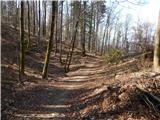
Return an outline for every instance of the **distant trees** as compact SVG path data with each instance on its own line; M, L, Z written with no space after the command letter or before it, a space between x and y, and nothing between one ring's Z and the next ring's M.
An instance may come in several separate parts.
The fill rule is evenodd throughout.
M19 7L21 2L9 1L2 1L1 7L2 15L2 21L9 24L16 28L21 30L21 45L20 49L21 61L23 61L24 50L26 46L27 47L32 46L32 35L36 37L37 43L42 42L40 39L43 38L44 42L48 40L48 45L46 54L45 63L42 74L43 74L43 78L47 78L47 69L52 47L58 57L60 63L65 63L65 70L68 71L72 60L74 49L75 49L81 52L81 56L85 56L88 53L103 55L107 54L113 49L119 49L128 54L131 52L146 52L153 45L153 41L154 31L152 24L145 22L137 22L137 24L130 24L131 21L129 16L127 15L125 19L121 20L121 9L117 9L120 5L116 2L110 1L104 2L106 1L60 1L54 2L55 9L52 12L52 6L50 1L23 1L23 10ZM28 38L24 40L24 35L23 31L27 31L26 33ZM37 47L43 46L42 44L38 44ZM52 14L54 11L54 21ZM19 28L18 24L21 20L20 26ZM18 19L20 15L22 18ZM23 68L22 64L21 66L22 70ZM20 14L22 10L22 14Z
M157 26L156 35L154 47L154 57L153 66L155 71L159 71L160 73L160 11L159 13L158 22Z
M133 30L132 37L136 46L133 48L135 48L135 52L139 52L144 53L147 51L148 51L149 47L151 47L152 41L153 35L154 37L152 26L153 25L148 22L138 22L136 26L133 27Z

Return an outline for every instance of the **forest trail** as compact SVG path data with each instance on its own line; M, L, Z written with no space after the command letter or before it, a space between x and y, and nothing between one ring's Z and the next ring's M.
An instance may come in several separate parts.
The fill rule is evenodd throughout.
M32 45L30 49L26 51L25 62L25 75L21 79L21 85L18 79L19 75L19 46L19 31L7 25L2 24L2 59L1 57L2 64L1 68L2 82L2 107L2 119L7 120L79 120L88 120L111 119L122 120L132 118L132 117L136 119L144 115L145 117L139 120L156 119L155 111L151 111L145 106L141 104L141 100L137 97L140 93L136 92L136 86L141 86L148 91L152 90L155 95L159 96L160 74L151 72L152 63L150 62L143 64L136 56L123 61L117 65L113 64L105 64L102 57L87 54L85 57L81 57L81 52L75 49L69 73L65 73L64 69L64 65L60 65L58 53L56 56L52 50L48 71L48 79L42 79L42 75L41 75L44 63L45 53L46 41L42 41L44 46L36 46L36 37L32 36ZM66 48L63 52L63 58L66 58ZM145 71L142 70L146 67Z
M77 65L72 65L71 67L71 71L66 74L66 75L62 77L58 77L57 80L53 79L50 76L49 80L40 80L32 82L26 81L28 82L24 82L23 89L19 90L18 94L15 96L18 96L18 99L16 100L17 104L15 104L15 108L14 108L16 113L13 115L18 119L24 119L22 118L29 119L48 119L52 118L56 119L66 119L67 117L71 118L71 113L72 115L75 110L71 109L75 106L72 95L76 95L78 99L82 93L83 94L102 85L103 81L101 73L103 73L104 67L103 63L101 62L103 61L98 58L91 59L85 58L87 59L84 58L82 62L84 63Z
M37 46L35 46L36 41L36 37L32 37L33 45L30 50L26 52L26 56L25 61L26 62L25 75L22 79L23 85L19 84L18 79L18 51L19 31L13 28L6 24L3 24L2 27L2 68L2 91L3 103L2 107L4 115L3 118L6 119L19 119L17 120L26 119L33 119L33 120L37 119L64 118L71 117L72 113L77 110L73 109L77 106L73 100L73 99L81 97L82 94L90 94L94 88L96 88L101 85L103 81L101 73L103 73L104 68L104 64L101 58L89 55L85 57L81 57L80 53L75 53L70 68L70 72L66 73L64 71L64 66L59 63L59 57L54 55L54 52L52 52L50 60L48 75L48 80L41 79L41 75L45 53L45 49L37 50ZM45 42L42 44L47 45L47 43Z

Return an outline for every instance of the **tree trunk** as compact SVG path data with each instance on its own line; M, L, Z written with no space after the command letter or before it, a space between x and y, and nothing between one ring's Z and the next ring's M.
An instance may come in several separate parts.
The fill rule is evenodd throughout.
M80 8L81 10L80 6L79 8L80 2L76 2L74 7L72 8L75 10L75 14L73 14L73 19L75 20L74 23L75 26L73 27L73 31L70 45L69 52L68 52L65 64L65 72L68 72L69 71L69 67L71 63L73 51L74 51L75 43L77 35L78 27L80 16Z
M95 45L96 35L95 31L96 23L96 13L94 13L94 19L93 23L95 24L93 25L94 33L93 31L94 36L93 34L94 38L92 40L92 52L95 52Z
M39 24L38 37L38 42L40 42L40 37L41 25L41 13L40 4L40 0L39 2Z
M55 21L56 19L55 26L55 37L54 35L55 41L55 56L57 52L58 42L58 2L57 4L56 10Z
M48 1L43 1L44 10L44 14L43 25L43 36L47 35L46 34L46 8L47 10L46 6L47 8L46 3Z
M29 48L31 39L30 36L30 12L29 1L27 1L28 9L28 39L27 48Z
M56 1L52 1L52 18L51 27L50 38L48 44L46 53L45 62L43 67L42 78L46 78L48 73L48 69L49 61L50 56L53 45L53 39L54 27L55 23L53 22L55 22L55 18L56 6Z
M92 21L93 11L93 6L91 2L91 10L90 23L89 31L89 35L88 48L89 52L91 52L91 46L92 32L92 23L93 19Z
M70 23L69 18L69 8L67 0L66 3L66 11L67 9L66 14L66 20L67 18L66 22L67 26L66 24L65 36L65 40L67 44L69 40L69 25L70 27L69 21Z
M36 10L35 9L35 4L33 0L33 35L35 35L35 29L36 25L34 24L36 24L35 15Z
M104 46L104 54L107 52L108 48L108 39L109 31L109 27L107 26L106 34Z
M104 49L105 38L106 34L107 26L106 24L103 36L102 44L101 51L101 55L103 55Z
M96 17L96 31L95 44L95 52L99 51L98 50L98 39L99 25L100 21L99 16L99 10L97 8Z
M159 11L159 15L157 29L156 36L154 48L154 59L153 63L154 71L160 71L160 13Z
M19 18L18 14L18 10L19 10L17 7L18 4L16 2L16 8L15 6L16 12L15 18L14 16L15 21L14 25L17 30L17 26L19 21L17 18ZM2 11L2 10L1 9L1 11ZM3 13L2 14L3 16Z
M36 36L38 36L38 28L39 26L37 24L39 23L38 20L38 1L35 1L36 4L34 5L36 6L35 13L36 17L35 15L36 22L35 26L36 24L36 31L34 32L36 32ZM37 45L39 41L37 38Z
M86 11L85 13L86 5L86 1L83 2L84 7L83 20L83 32L82 36L83 34L82 43L82 56L85 56L85 32L86 27L86 23L85 19L86 21L85 17Z
M71 45L71 51L70 49L67 55L65 66L65 72L68 72L69 71L69 67L71 62L72 56L74 49L75 43L77 32L79 20L78 19L75 25L74 32L71 42L72 47Z
M25 62L24 64L25 57L25 53L24 42L24 3L25 2L21 1L21 23L20 36L21 39L20 44L20 70L21 74L24 74L24 66Z
M62 36L63 30L62 26L63 18L63 1L61 1L61 23L60 30L61 28L60 37L60 52L59 50L60 57L59 60L60 58L60 63L62 63Z

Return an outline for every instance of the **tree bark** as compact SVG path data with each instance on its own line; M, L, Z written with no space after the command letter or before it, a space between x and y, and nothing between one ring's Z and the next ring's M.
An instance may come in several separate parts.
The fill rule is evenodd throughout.
M55 41L55 55L56 55L58 48L57 50L58 44L58 2L57 4L56 10L55 21L56 19L55 24L55 37L54 35Z
M36 25L35 14L36 10L35 9L35 2L33 0L33 35L35 35L35 29Z
M35 1L35 7L36 5L35 9L35 13L36 17L35 15L36 22L35 26L36 24L36 32L35 30L37 37L38 35L38 26L39 28L38 23L39 25L38 18L38 1ZM38 38L37 40L37 44L38 44L39 40Z
M71 43L72 47L71 45L71 51L70 49L67 55L65 66L65 72L68 72L69 71L69 67L71 62L72 56L74 49L75 43L77 32L79 20L78 19L75 25L75 29L74 27L75 31L74 29L74 34L73 34Z
M153 63L154 71L160 71L160 13L159 11L159 15L157 29L156 36L154 48L154 59Z
M76 1L73 8L75 10L75 14L73 14L73 19L75 20L73 26L74 24L73 31L71 41L69 51L67 55L66 61L65 64L65 72L68 72L69 71L69 67L71 63L73 51L74 51L75 43L77 35L78 30L78 26L80 17L80 9L82 8L78 7L80 4L81 3Z
M30 36L30 10L29 1L27 1L28 9L28 39L27 48L29 48L31 39Z
M21 23L20 36L21 39L20 44L20 70L21 74L24 74L24 67L25 61L24 63L25 59L25 54L24 41L24 3L25 2L21 1Z
M90 23L89 31L89 35L88 48L89 52L91 52L91 46L92 32L92 23L93 19L92 21L93 17L92 19L93 15L93 6L91 2L91 10Z
M47 8L46 2L48 1L43 1L44 11L43 26L43 36L46 36L46 8L47 10L46 6Z
M93 25L94 33L93 31L94 36L93 34L94 38L92 40L92 52L95 52L95 47L96 49L95 45L96 35L95 31L96 25L96 13L94 13L94 19L93 23L95 24Z
M42 78L46 78L48 73L48 69L49 61L50 56L53 45L53 39L54 27L55 23L53 22L55 22L55 18L56 6L56 1L52 1L52 18L51 27L50 38L48 44L46 53L45 62L43 67Z
M69 30L70 25L69 22L70 22L69 19L70 15L69 17L69 8L67 0L66 3L66 11L67 9L66 14L66 18L67 18L66 22L67 26L66 24L65 36L65 40L67 44L69 40L69 33L70 35Z
M82 56L85 56L85 31L86 27L86 23L85 19L86 21L85 16L86 12L84 11L83 16L83 32L82 36L83 34L82 43ZM86 8L86 1L83 2L84 8L85 11Z
M41 12L40 7L41 9L40 4L40 0L39 2L39 24L38 37L38 42L40 42L40 37L41 25Z
M107 28L108 28L106 24L103 36L102 44L101 51L101 55L103 55L104 50L104 46L106 33Z
M60 58L60 63L62 63L62 36L63 30L62 26L63 18L63 1L61 1L61 23L60 30L61 28L60 37L60 52L59 50L60 57L59 60Z

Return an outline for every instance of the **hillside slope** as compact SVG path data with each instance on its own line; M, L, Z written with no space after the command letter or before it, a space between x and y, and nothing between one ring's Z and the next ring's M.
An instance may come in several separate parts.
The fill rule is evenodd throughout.
M124 62L117 65L106 65L100 57L87 55L86 57L81 57L81 55L76 52L73 59L70 72L66 73L64 71L64 66L59 63L58 55L51 54L49 69L49 75L48 80L41 79L41 75L47 42L43 41L43 46L36 47L35 43L37 38L32 36L32 47L26 52L25 65L26 66L25 75L22 79L22 85L18 80L18 55L19 31L7 25L2 24L2 67L2 115L2 119L11 120L40 120L55 119L59 120L64 119L75 120L79 119L92 120L118 120L125 120L129 119L136 120L145 120L160 119L157 113L160 110L159 105L156 106L156 110L147 107L142 98L144 96L138 88L139 87L160 98L160 74L152 72L149 67L143 71L141 62L137 59L131 58Z

